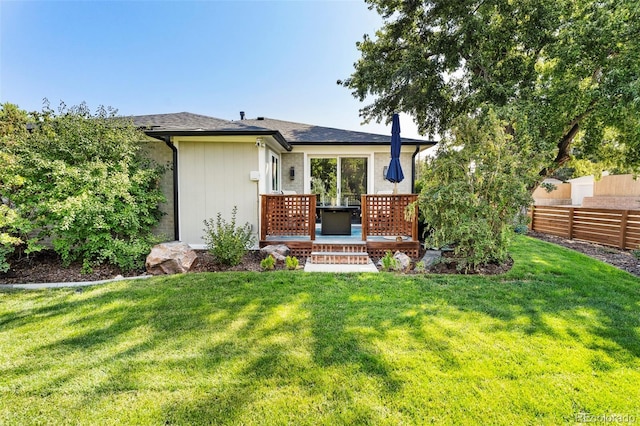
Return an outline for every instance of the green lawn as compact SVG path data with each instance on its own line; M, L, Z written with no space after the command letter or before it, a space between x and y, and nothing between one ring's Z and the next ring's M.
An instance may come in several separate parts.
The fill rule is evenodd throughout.
M560 424L619 415L640 423L640 279L580 254L521 236L512 250L515 264L511 272L500 277L454 276L304 274L300 272L194 274L123 282L89 288L0 292L0 425L8 424L420 424L432 422L450 424Z

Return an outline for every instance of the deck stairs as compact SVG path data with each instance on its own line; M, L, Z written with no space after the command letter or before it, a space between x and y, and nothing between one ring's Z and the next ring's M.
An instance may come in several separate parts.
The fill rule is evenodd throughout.
M310 272L369 272L378 273L377 269L367 252L367 248L364 242L341 243L319 242L314 242L312 248L311 254L305 265L305 271Z

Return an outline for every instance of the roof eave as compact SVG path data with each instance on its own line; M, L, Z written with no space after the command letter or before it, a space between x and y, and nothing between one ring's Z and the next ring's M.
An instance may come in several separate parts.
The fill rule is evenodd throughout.
M354 146L352 145L363 146L379 145L383 146L385 145L390 146L390 141L379 142L365 141L353 141L349 142L339 141L332 142L312 141L297 141L290 143L294 146L304 145L309 146L332 145L339 145L337 146L345 145ZM402 143L403 145L420 146L424 146L429 147L434 146L438 143L435 141L404 141L403 139Z
M291 151L292 147L278 131L268 130L245 130L241 131L227 130L145 130L145 135L162 140L162 137L183 136L272 136L286 151Z

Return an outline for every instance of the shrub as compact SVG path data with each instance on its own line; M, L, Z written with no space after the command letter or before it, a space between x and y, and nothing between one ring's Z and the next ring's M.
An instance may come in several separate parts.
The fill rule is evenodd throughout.
M261 268L266 271L267 270L273 270L275 267L276 260L275 259L270 253L267 257L260 262Z
M16 246L22 243L21 239L14 234L16 234L14 226L13 226L17 219L17 215L15 211L4 204L0 203L0 272L6 272L10 267L9 260L8 262L9 257L14 251Z
M458 265L460 269L469 270L491 262L503 262L508 256L508 247L513 231L512 225L517 216L531 201L531 196L527 188L531 181L535 180L527 161L518 155L518 150L513 145L511 136L506 133L504 123L500 122L490 113L483 119L461 119L457 121L452 138L442 141L435 157L427 160L421 184L422 190L419 199L419 208L430 230L426 245L433 247L454 246L455 255L460 261Z
M4 273L8 271L10 267L10 264L8 260L9 256L13 253L15 244L11 241L9 241L9 237L5 234L0 234L0 272Z
M290 270L295 270L298 268L299 264L299 260L295 257L287 256L285 259L285 264L287 269Z
M204 221L205 226L204 233L205 231L204 239L210 254L219 262L225 265L234 266L238 265L242 259L254 243L254 238L251 232L251 226L248 222L243 226L236 226L237 206L233 207L230 223L223 219L221 213L219 212L215 221L212 218Z
M515 224L513 228L515 233L521 235L527 235L529 231L529 227L525 224Z
M399 263L398 261L389 250L387 250L384 255L381 259L382 270L385 271L390 271L399 269Z
M107 262L126 270L143 268L145 257L156 240L151 231L161 216L158 204L164 200L158 186L159 179L164 170L143 157L139 142L145 138L133 124L117 116L115 110L101 107L93 115L85 104L69 108L62 104L57 115L46 105L41 113L15 114L16 106L4 104L0 116L0 155L8 162L4 173L0 170L0 197L5 205L14 207L19 216L18 222L30 224L12 235L23 242L19 248L26 253L36 250L43 241L50 241L65 264L78 260L82 262L85 270L90 270L92 264ZM30 132L26 132L27 122L35 123Z

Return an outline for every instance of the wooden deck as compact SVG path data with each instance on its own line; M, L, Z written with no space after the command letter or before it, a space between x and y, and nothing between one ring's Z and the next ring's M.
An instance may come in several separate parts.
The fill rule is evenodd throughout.
M356 242L364 243L370 256L381 257L388 251L400 251L413 258L418 258L420 250L420 243L418 238L417 209L414 203L418 196L414 194L380 195L363 195L361 205L361 224L352 225L352 235L322 235L320 224L316 223L316 197L311 193L301 195L263 195L261 202L261 218L260 247L273 244L286 244L294 256L301 257L310 257L315 243L348 244ZM409 206L413 206L414 214L407 220L405 212Z

